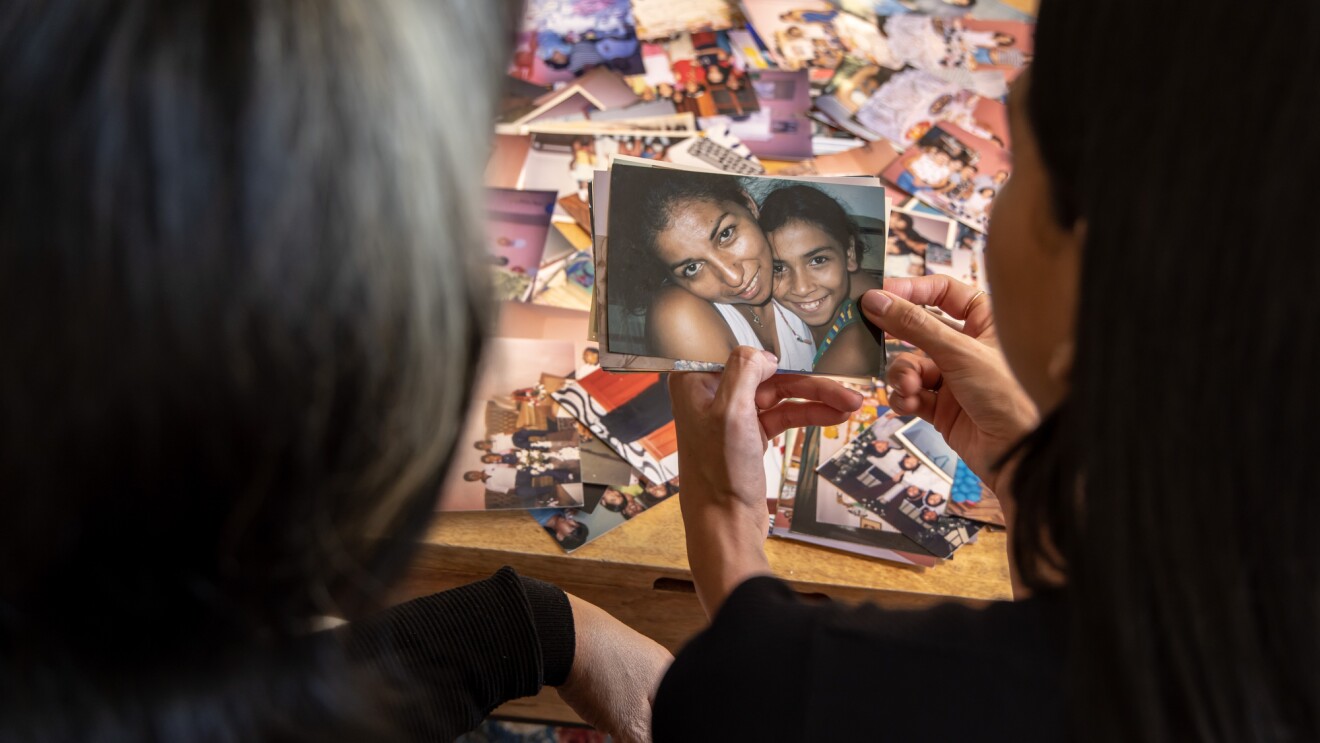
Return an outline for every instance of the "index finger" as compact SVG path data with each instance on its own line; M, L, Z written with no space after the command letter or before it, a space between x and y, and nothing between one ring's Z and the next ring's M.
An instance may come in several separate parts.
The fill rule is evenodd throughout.
M939 307L948 316L962 320L969 319L962 315L972 300L980 290L975 287L958 281L944 275L929 275L915 278L885 278L883 285L884 289L914 304ZM987 306L982 300L972 309L975 314L980 307Z
M827 378L801 375L777 375L759 384L756 394L756 402L758 409L767 410L785 399L793 398L817 401L841 411L852 412L860 407L862 399L861 394Z

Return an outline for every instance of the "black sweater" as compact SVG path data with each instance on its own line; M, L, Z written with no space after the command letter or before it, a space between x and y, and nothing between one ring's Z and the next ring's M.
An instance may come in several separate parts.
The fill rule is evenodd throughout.
M401 604L372 619L352 625L348 630L350 653L377 669L408 695L397 704L398 721L418 740L449 740L477 726L495 707L509 700L538 693L543 685L557 686L563 683L571 669L576 641L572 613L565 593L552 585L518 575L506 567L485 580Z
M777 578L751 578L733 591L712 622L679 653L658 690L653 717L654 741L838 741L1063 740L1062 682L1063 612L1057 597L1048 596L976 609L950 604L923 611L887 611L871 605L807 604Z

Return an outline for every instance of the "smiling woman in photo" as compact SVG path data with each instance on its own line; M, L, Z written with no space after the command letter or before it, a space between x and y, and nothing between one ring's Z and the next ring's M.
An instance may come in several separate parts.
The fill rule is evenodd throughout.
M774 261L770 245L757 221L757 205L735 177L702 173L616 165L612 171L608 290L628 311L645 317L645 336L650 355L690 361L721 362L738 346L749 346L774 353L782 370L811 371L816 349L809 326L773 299Z

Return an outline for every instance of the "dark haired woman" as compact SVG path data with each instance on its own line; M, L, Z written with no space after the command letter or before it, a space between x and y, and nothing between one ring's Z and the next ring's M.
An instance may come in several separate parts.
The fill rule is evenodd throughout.
M996 300L944 277L893 280L862 298L863 311L888 333L921 347L930 358L900 355L888 369L894 412L928 419L1006 506L1022 600L975 608L949 605L917 612L806 603L771 575L762 546L767 531L760 460L765 441L789 424L837 422L859 399L821 378L784 379L754 350L736 352L723 373L672 376L683 484L682 507L694 583L713 624L681 652L656 695L655 739L866 740L1320 741L1320 542L1314 534L1314 466L1307 457L1320 415L1320 303L1314 298L1320 260L1313 228L1314 192L1301 184L1320 162L1320 109L1313 86L1320 73L1320 45L1293 42L1320 37L1320 4L1296 2L1265 13L1241 13L1234 2L1199 3L1199 25L1174 31L1186 10L1182 3L1123 0L1103 4L1042 0L1033 68L1015 83L1009 102L1015 173L996 200L986 256ZM1204 72L1201 52L1229 36L1249 40L1234 56L1235 115L1189 133L1174 104L1213 98L1225 80ZM1277 216L1265 226L1230 192L1206 191L1204 183L1263 161L1280 163L1256 180L1251 202ZM932 688L952 689L944 716L910 714ZM1112 54L1113 39L1147 52L1138 60ZM966 323L959 332L929 314L925 304ZM1290 73L1278 75L1284 48Z
M801 319L773 300L774 270L771 248L757 221L757 204L734 178L706 173L634 167L614 167L611 182L611 233L607 257L612 297L621 297L624 308L645 318L649 355L703 362L721 362L738 345L770 350L785 370L811 371L815 350L811 331Z
M479 189L470 180L483 166L509 22L503 4L424 0L186 0L85 3L80 0L11 0L0 5L0 344L0 622L0 741L445 741L474 726L499 703L553 685L586 717L633 741L647 737L649 698L668 654L589 604L508 570L472 585L412 601L381 614L435 510L437 492L458 439L489 317ZM343 618L356 621L336 632L321 629ZM468 106L447 104L460 89Z
M884 348L876 343L863 322L856 302L866 290L881 288L879 281L860 267L866 244L854 221L835 199L814 186L796 185L775 189L761 203L759 221L774 253L774 298L810 326L817 350L811 367L814 372L852 376L878 375L884 360Z

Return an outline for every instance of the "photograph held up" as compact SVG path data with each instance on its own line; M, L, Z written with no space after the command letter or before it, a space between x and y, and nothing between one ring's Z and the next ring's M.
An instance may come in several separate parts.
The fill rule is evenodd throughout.
M734 347L747 345L776 354L780 371L866 378L883 374L884 355L855 306L861 294L882 284L885 229L885 190L877 186L738 176L642 166L617 161L612 168L609 201L610 246L604 295L607 311L606 342L609 352L675 359L674 370L707 368L725 361Z

